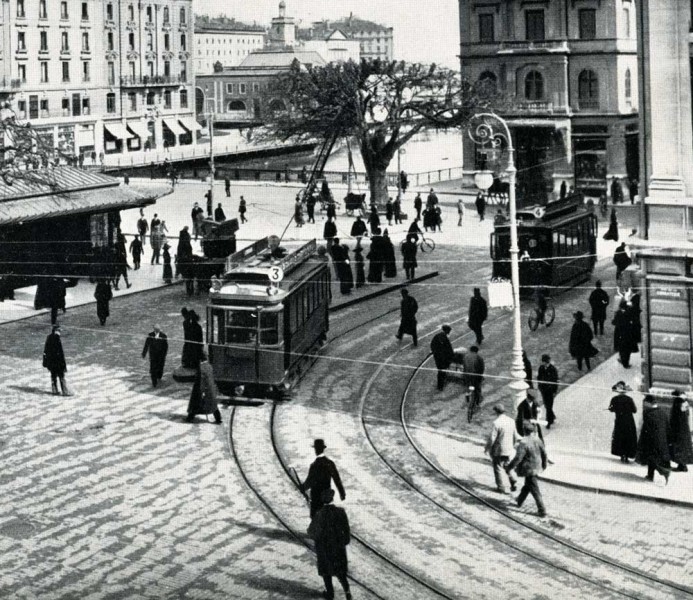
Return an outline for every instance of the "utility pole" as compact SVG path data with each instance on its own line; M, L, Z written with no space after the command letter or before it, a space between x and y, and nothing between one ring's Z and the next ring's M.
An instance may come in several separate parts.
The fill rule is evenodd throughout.
M398 200L401 202L402 198L402 192L401 169L401 153L402 149L398 147L397 154L397 186L398 190L397 195Z
M213 141L213 129L214 115L213 111L208 112L207 123L209 131L210 141L210 145L209 166L210 170L209 179L209 189L207 193L207 216L212 219L213 213L213 194L215 171Z

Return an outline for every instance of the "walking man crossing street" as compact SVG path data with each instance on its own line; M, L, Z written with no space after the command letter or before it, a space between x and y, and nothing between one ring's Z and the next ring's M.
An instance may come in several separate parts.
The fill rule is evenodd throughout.
M519 440L513 419L508 416L502 404L496 404L493 409L497 417L494 421L488 437L485 452L489 454L491 458L496 486L498 491L503 494L507 493L503 474L508 463L515 450L515 445ZM509 481L511 491L515 491L517 481L510 470L505 473Z
M546 516L546 510L539 487L538 478L539 473L547 467L547 457L543 442L535 433L536 428L533 423L526 421L522 424L524 436L517 445L515 457L506 465L506 473L515 468L518 475L524 478L525 482L517 498L517 506L521 507L527 497L530 493L535 500L540 518Z
M155 325L152 332L149 333L144 346L141 358L145 358L149 353L150 365L150 374L153 387L156 387L162 378L163 374L168 347L167 335L161 332L159 325Z
M334 481L343 502L346 498L346 494L343 486L336 466L334 462L325 456L326 445L323 439L315 439L313 446L317 458L311 465L306 479L301 486L301 491L310 490L310 515L313 519L316 514L324 505L323 493L327 490L331 489L331 482Z
M399 328L395 338L401 341L404 334L411 335L413 339L413 344L415 347L418 345L417 326L416 314L418 310L418 303L409 293L407 289L402 289L401 294L402 298L401 303L401 319Z

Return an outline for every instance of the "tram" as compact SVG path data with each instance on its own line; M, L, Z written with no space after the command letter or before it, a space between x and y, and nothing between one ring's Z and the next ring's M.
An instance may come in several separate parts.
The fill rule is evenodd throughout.
M217 384L222 392L231 395L238 393L237 388L241 386L254 395L267 393L281 398L313 362L320 346L324 343L329 326L329 305L331 298L330 275L328 261L324 252L318 252L316 239L306 242L288 242L279 246L279 237L269 236L227 257L224 278L212 285L207 308L207 338L209 357Z
M575 194L543 206L535 205L517 211L520 278L520 296L531 297L536 287L548 287L550 294L559 292L589 279L596 263L596 240L598 225L596 216L584 206L582 194ZM509 222L496 224L490 239L490 254L493 261L493 277L511 279L510 246L510 231Z

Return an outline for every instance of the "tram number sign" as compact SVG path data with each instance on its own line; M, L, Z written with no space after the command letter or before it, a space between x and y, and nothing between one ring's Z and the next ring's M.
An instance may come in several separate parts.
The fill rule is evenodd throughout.
M282 268L278 266L271 266L270 271L269 278L271 282L277 283L282 281L284 277L284 272Z

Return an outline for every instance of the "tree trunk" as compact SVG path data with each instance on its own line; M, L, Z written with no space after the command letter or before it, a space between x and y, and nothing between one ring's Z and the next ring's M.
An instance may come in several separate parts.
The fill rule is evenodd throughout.
M383 211L389 197L387 181L387 172L386 168L373 167L369 168L366 168L369 182L370 198L371 204L375 204L378 208L379 211Z

